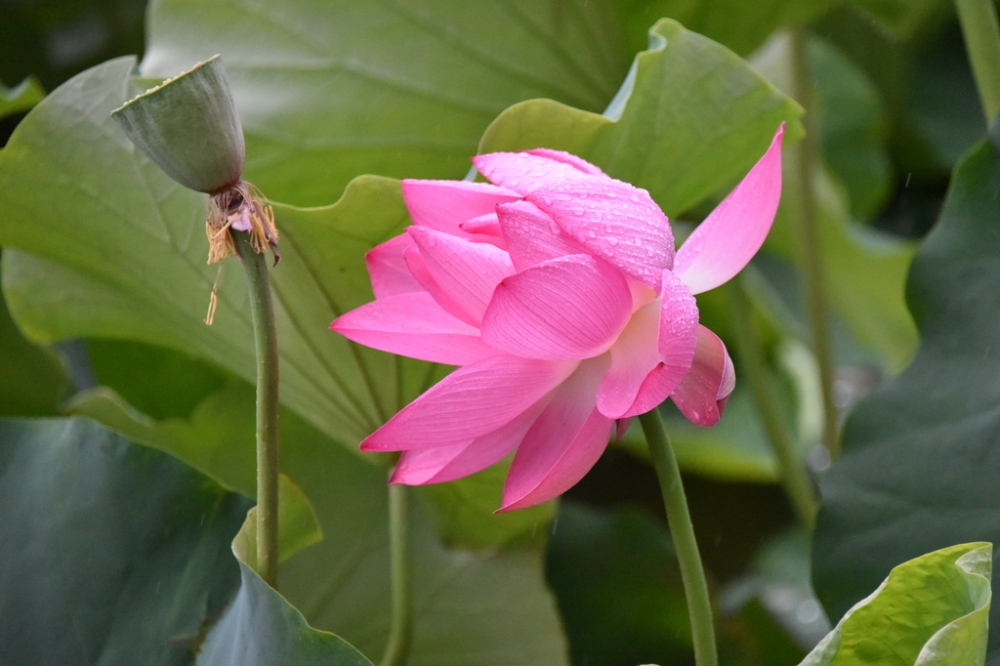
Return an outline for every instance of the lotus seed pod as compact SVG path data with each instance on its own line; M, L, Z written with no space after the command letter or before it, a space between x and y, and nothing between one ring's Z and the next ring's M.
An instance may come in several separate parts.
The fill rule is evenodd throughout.
M114 111L112 115L132 141L171 178L190 189L207 193L215 193L240 182L245 158L245 148L242 130L230 89L229 81L220 57L216 56L140 95Z

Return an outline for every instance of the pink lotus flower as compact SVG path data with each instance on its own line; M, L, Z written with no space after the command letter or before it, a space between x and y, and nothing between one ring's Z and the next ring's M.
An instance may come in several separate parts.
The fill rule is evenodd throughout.
M330 326L350 340L392 353L460 367L389 420L360 444L364 451L403 451L391 481L413 485L447 481L477 472L516 451L503 492L501 510L522 508L553 498L577 483L601 455L616 427L670 398L691 422L705 426L716 424L736 379L724 343L700 323L694 295L719 286L737 274L760 248L772 223L780 199L782 125L762 159L675 253L670 223L646 191L606 176L598 167L567 153L547 149L479 155L472 162L493 184L458 181L403 180L403 195L413 223L404 233L371 250L366 259L376 300L340 317Z

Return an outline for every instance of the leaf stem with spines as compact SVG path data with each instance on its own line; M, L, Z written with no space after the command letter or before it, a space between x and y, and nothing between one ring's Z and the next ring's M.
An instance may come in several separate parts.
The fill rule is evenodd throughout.
M680 569L688 607L697 666L717 666L718 660L711 604L705 575L684 491L678 464L665 430L658 410L654 409L639 416L660 485L670 531Z
M280 467L280 449L278 426L279 394L279 367L277 337L266 255L255 252L248 232L235 231L235 236L247 279L256 351L257 386L256 419L257 480L257 572L265 582L276 590L278 585L278 494Z
M807 51L807 31L801 27L793 30L791 35L793 80L793 95L806 111L802 120L807 134L798 145L792 147L792 184L795 190L796 209L792 211L799 267L812 336L812 348L819 370L823 411L823 441L832 459L836 459L840 451L838 412L833 396L834 370L832 344L829 332L829 308L826 279L819 230L817 208L812 180L821 170L819 139L819 132Z
M403 484L389 485L389 521L390 543L391 593L392 604L390 636L379 666L403 666L407 661L412 643L413 629L412 569L409 527L409 497L410 489Z

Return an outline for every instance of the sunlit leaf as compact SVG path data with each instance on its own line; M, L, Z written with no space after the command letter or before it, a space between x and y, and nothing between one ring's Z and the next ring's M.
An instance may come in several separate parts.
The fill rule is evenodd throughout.
M985 662L989 614L992 594L990 586L993 553L992 544L979 542L945 548L903 563L893 569L883 583L867 597L851 607L835 628L799 666L857 666L876 663L891 663L903 666L982 666Z

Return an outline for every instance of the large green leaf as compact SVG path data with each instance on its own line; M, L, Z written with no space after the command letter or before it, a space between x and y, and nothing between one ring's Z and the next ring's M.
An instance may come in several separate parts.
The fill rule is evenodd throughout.
M996 382L997 352L1000 348L1000 204L1000 152L989 140L979 145L957 168L940 221L921 247L912 265L907 297L922 338L917 357L899 378L858 405L844 427L844 452L822 482L824 505L819 517L814 550L814 578L818 594L832 616L838 616L882 579L892 566L917 555L952 543L975 540L1000 542L1000 488L996 476L1000 419L1000 383ZM994 614L990 663L1000 663L1000 619Z
M0 156L0 188L6 213L0 221L0 242L32 254L11 252L3 265L5 288L14 314L32 338L48 341L77 336L131 339L174 347L219 365L248 380L253 377L253 349L242 277L234 264L223 281L215 324L209 328L200 323L215 271L204 265L206 243L200 231L204 211L203 197L180 189L136 151L106 116L132 93L127 79L133 63L124 58L86 72L51 94L20 126ZM401 230L408 220L396 181L371 177L358 179L337 205L315 209L277 208L284 260L273 273L282 366L282 401L335 439L352 446L435 379L427 365L355 347L325 329L336 315L371 298L362 256L367 249ZM718 152L740 153L750 163L758 151L737 150L769 136L780 119L794 112L794 106L767 86L730 52L669 22L661 30L678 36L676 47L658 48L640 56L638 75L631 88L635 100L661 99L662 76L681 64L696 66L700 57L713 67L716 84L711 100L725 107L729 124L703 129L726 135L707 149L709 156L676 157L691 145L668 142L653 161L639 155L645 127L659 111L672 118L658 137L687 136L684 123L695 123L698 113L684 105L627 104L621 122L614 123L583 111L570 111L607 124L602 136L620 136L650 179L659 172L699 173L701 193L684 191L683 202L692 203L740 171ZM734 104L722 83L732 79L750 87ZM746 120L747 102L757 100L767 110ZM749 122L768 127L752 138L743 132ZM499 127L528 126L501 119Z
M513 106L497 118L483 136L479 152L528 149L542 146L565 150L588 159L613 176L646 189L669 216L683 212L726 185L733 185L761 157L781 121L792 123L789 134L792 138L801 133L796 120L802 109L759 76L748 64L724 47L669 20L659 21L649 32L650 49L638 55L631 73L604 116L545 100L534 100Z
M904 666L984 666L987 646L988 619L991 603L992 544L986 543L970 543L942 549L903 563L893 569L885 580L875 591L852 607L834 629L803 661L800 666L860 666L868 664L890 664Z
M243 497L224 489L165 454L133 444L89 420L79 419L0 420L0 563L0 662L12 666L35 664L190 664L207 627L216 621L239 583L239 572L228 546L251 504Z
M430 507L418 501L413 514L415 589L418 620L411 664L559 664L565 661L565 645L552 600L542 580L540 544L547 532L550 508L508 518L483 512L478 519L464 517L473 527L457 531L457 541L481 546L507 541L519 534L522 548L475 553L449 550L441 545ZM280 591L301 612L312 626L345 637L371 657L380 656L389 627L389 569L386 473L341 448L288 411L282 413L282 468L310 499L326 539L281 564ZM75 400L72 406L145 443L170 452L228 486L253 490L254 389L243 382L232 382L203 401L188 420L170 419L156 423L132 410L106 389ZM483 504L480 489L456 492L475 506ZM295 632L306 631L290 619L289 611L279 611Z
M627 70L629 57L610 3L585 0L482 0L471 3L429 1L372 3L368 0L292 0L277 6L258 0L162 0L152 4L149 16L149 44L141 67L145 75L170 76L220 52L227 66L247 140L246 176L273 198L301 205L323 205L335 199L350 179L366 172L398 177L460 178L469 170L468 160L487 124L508 105L527 99L544 96L599 112L609 102Z
M0 156L0 191L4 192L0 242L32 253L5 252L5 290L15 316L33 339L47 341L79 336L128 339L170 346L214 363L252 381L254 374L252 337L242 271L235 261L226 266L214 326L201 323L216 269L205 264L207 241L203 236L204 197L179 188L130 145L107 114L129 96L130 59L120 59L86 72L58 89L23 121ZM282 263L273 273L282 366L282 395L284 402L340 441L352 446L420 391L430 379L427 365L352 346L326 328L336 315L371 299L363 256L375 244L399 232L408 220L397 181L368 177L358 180L338 206L308 210L279 207L277 215L282 234Z

